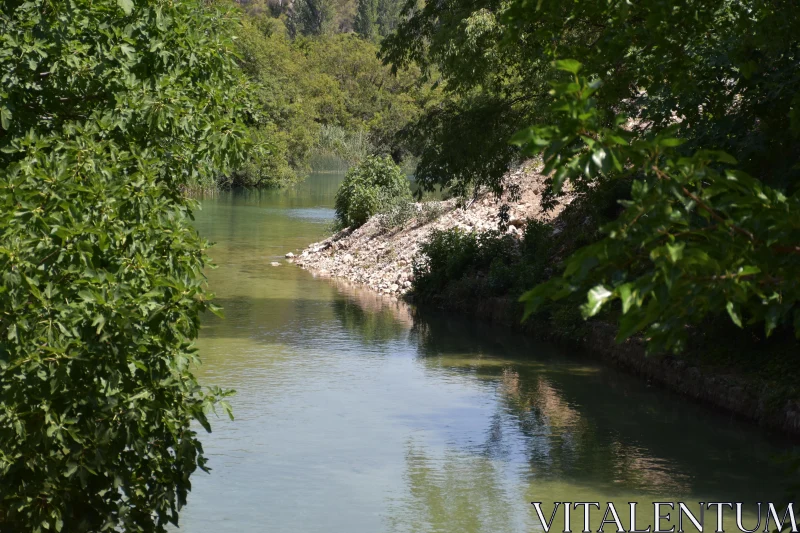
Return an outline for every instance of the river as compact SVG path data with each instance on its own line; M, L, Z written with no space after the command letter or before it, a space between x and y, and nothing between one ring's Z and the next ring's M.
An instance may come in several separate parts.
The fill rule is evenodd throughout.
M459 318L437 315L415 320L407 307L345 285L321 279L283 261L283 255L325 237L333 215L333 199L341 174L315 174L292 191L227 192L203 201L195 222L199 232L215 244L209 253L218 267L207 274L227 318L206 317L198 345L204 363L197 373L202 382L237 389L232 402L237 420L212 419L214 433L201 435L213 472L195 474L188 505L182 513L180 531L188 533L324 532L361 533L398 532L496 533L540 531L532 501L543 501L548 519L553 501L616 502L627 525L627 502L686 501L696 510L698 501L778 501L785 494L781 468L772 459L788 448L779 438L601 365L585 355ZM652 523L650 506L642 523Z

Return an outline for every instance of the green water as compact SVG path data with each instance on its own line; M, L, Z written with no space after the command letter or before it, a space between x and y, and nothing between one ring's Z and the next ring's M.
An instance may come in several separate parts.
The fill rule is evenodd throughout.
M527 532L540 530L531 501L614 501L625 511L630 501L754 501L776 501L783 495L784 483L771 457L786 450L785 444L757 428L706 409L596 363L591 358L462 319L435 315L414 321L407 307L321 278L283 262L283 255L324 237L331 219L333 196L342 175L318 173L295 190L224 194L204 201L196 219L199 232L216 243L210 254L219 267L208 273L212 289L225 309L226 320L206 317L199 345L204 364L199 373L202 382L235 388L235 422L218 419L213 434L202 437L213 473L195 475L188 506L182 512L181 531L192 533L309 532L375 533L382 532Z

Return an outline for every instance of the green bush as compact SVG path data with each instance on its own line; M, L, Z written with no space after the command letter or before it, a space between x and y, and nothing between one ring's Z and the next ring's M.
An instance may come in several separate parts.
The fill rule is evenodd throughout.
M372 216L380 212L390 210L392 206L411 199L411 192L408 180L399 167L388 157L370 156L349 170L336 195L335 202L336 217L338 226L355 228L361 226Z
M479 233L467 233L455 228L432 232L430 239L421 246L419 255L415 260L413 267L414 276L413 287L414 292L423 299L435 300L446 298L453 288L470 286L469 294L460 294L461 298L469 298L500 294L515 284L520 259L519 248L513 237L494 231Z
M190 226L193 205L180 191L189 184L206 183L238 162L245 151L242 101L248 90L233 59L233 42L227 30L236 21L229 12L204 1L82 0L67 2L9 0L0 5L0 327L0 532L19 532L164 532L186 501L192 472L207 465L193 423L209 428L205 413L225 392L203 392L190 370L198 361L192 342L198 332L200 312L211 309L203 275L206 244Z

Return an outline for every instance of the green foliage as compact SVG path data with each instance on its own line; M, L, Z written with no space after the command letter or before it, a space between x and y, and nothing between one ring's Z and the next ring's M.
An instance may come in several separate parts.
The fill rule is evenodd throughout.
M417 204L414 203L410 196L388 203L390 205L382 210L380 222L383 229L388 231L402 227L417 216L419 212L417 208Z
M643 330L653 349L682 349L686 340L685 325L698 324L714 313L727 312L734 324L763 324L767 337L777 328L791 323L800 338L800 247L800 194L787 195L732 167L738 161L723 151L701 150L687 154L679 148L686 142L676 137L677 125L649 135L637 136L628 130L625 117L617 117L609 127L594 102L600 83L578 75L581 65L575 61L561 61L556 66L572 74L567 81L553 84L556 100L554 107L563 117L555 126L533 127L519 133L514 140L531 153L543 153L546 173L552 172L556 191L567 180L577 185L634 174L630 200L621 202L625 209L617 220L603 227L604 238L575 252L566 262L563 275L535 288L523 297L532 311L546 298L557 300L579 291L588 291L583 316L594 316L609 303L618 299L621 305L619 341Z
M295 0L294 5L295 12L293 13L294 25L299 33L308 36L317 36L334 32L334 27L336 14L332 0Z
M437 100L439 92L421 81L419 68L402 69L395 75L376 58L377 46L354 35L327 35L291 39L282 20L263 14L246 18L237 39L243 68L252 81L254 100L263 120L250 132L253 139L270 147L259 153L230 178L230 183L248 185L278 185L292 180L307 171L310 157L315 153L330 153L353 163L370 154L391 154L400 161L407 151L404 142L395 135L402 127L416 118L423 109Z
M431 222L441 217L445 211L440 201L425 201L421 203L420 212L418 216L423 224Z
M420 252L413 265L414 280L413 285L414 294L423 299L435 301L439 297L449 293L455 286L456 290L469 286L468 294L460 294L459 299L463 300L498 295L506 291L513 283L516 271L510 267L517 264L519 259L518 245L513 237L495 231L467 233L458 229L434 230L428 241L422 244Z
M378 0L359 0L357 12L354 24L354 28L355 32L365 39L370 40L375 40L378 34Z
M355 163L367 157L375 151L375 147L370 140L368 132L362 129L354 131L349 130L337 125L322 125L319 130L319 134L316 146L316 150L322 154L326 154L335 156L349 163Z
M190 371L198 359L191 343L198 333L200 311L215 310L204 287L205 242L189 227L193 204L182 195L182 188L206 182L236 166L245 150L246 86L234 60L230 30L235 23L230 12L201 1L91 0L67 3L10 0L0 6L0 108L4 113L0 134L0 350L0 531L94 531L164 532L186 502L192 472L207 465L192 421L210 430L205 413L228 392L202 390Z
M263 15L255 17L246 17L237 33L236 45L241 57L240 63L251 81L252 93L251 97L260 113L261 121L250 128L250 136L254 141L271 144L269 150L250 157L230 178L230 185L263 186L275 186L296 180L298 176L307 170L307 163L318 134L319 126L315 120L326 94L334 87L330 80L316 80L308 71L304 55L293 46L282 21Z
M782 190L796 190L800 169L794 167L800 150L800 138L789 133L796 122L800 72L797 67L799 4L792 2L775 3L763 0L697 2L693 0L624 2L563 2L559 0L446 0L421 4L407 0L405 8L409 15L383 44L382 56L397 67L415 63L432 76L440 75L454 104L463 107L453 115L471 113L470 100L479 96L494 101L498 115L515 111L503 125L520 129L532 123L546 124L555 121L547 96L554 74L552 59L577 58L584 66L584 72L603 76L606 85L594 102L607 123L617 111L634 119L634 132L659 131L678 120L678 136L688 141L684 150L721 149L736 156L740 169ZM436 142L427 151L430 160L445 161L454 171L439 178L445 182L453 175L459 180L494 182L498 177L487 168L472 165L471 159L458 157L459 145ZM490 152L497 138L507 138L506 131L490 124L482 131L475 128L471 144Z
M381 56L395 68L419 67L425 75L444 88L446 98L444 104L429 107L401 132L414 155L421 158L415 176L424 190L449 189L458 196L469 196L483 186L498 191L502 188L501 179L510 166L519 160L519 151L506 142L513 133L540 116L545 108L540 96L545 94L549 63L534 55L531 41L524 36L507 47L504 42L508 28L504 18L509 3L490 0L471 2L460 0L419 3L408 0L404 8L409 16L400 21L395 32L382 42Z
M401 16L402 0L378 0L377 5L377 16L376 20L378 28L378 32L381 37L386 37L393 33L397 27Z
M412 197L408 180L399 167L390 158L371 156L349 170L336 195L335 204L337 222L342 227L356 228L364 224L369 218L377 213L390 210L393 205L407 201Z
M518 150L506 141L519 127L518 111L505 105L500 99L481 97L452 99L420 115L418 119L399 131L397 137L406 144L411 152L419 157L414 177L419 186L419 195L424 191L433 191L440 187L456 196L467 197L486 187L498 193L502 191L501 180L518 154ZM491 136L486 135L487 131L492 132Z
M638 331L653 341L651 348L681 349L687 328L725 313L734 324L763 325L766 336L780 328L798 328L797 293L798 192L800 188L800 139L797 114L800 49L800 4L762 0L562 2L558 0L448 0L421 4L408 0L405 7L409 16L383 45L382 56L396 67L416 63L430 76L440 75L447 88L449 116L421 148L423 182L447 185L463 194L476 184L499 185L501 162L515 158L493 146L509 126L551 124L526 130L514 140L526 156L542 153L554 186L545 207L551 207L565 181L582 202L620 197L622 205L605 207L600 218L610 220L599 235L586 234L588 246L566 261L564 275L528 295L529 304L588 292L585 316L595 315L611 301L621 300L620 340ZM488 121L484 130L471 126L468 139L457 142L460 123L471 124L470 116L493 113L508 120ZM423 116L414 124L420 130L438 123ZM459 154L467 141L480 160ZM615 182L631 191L625 195L607 193L619 190ZM476 161L495 161L495 165L482 167Z

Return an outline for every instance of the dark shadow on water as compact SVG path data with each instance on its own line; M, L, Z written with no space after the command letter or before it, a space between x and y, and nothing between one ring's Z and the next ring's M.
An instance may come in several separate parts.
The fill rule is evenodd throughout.
M767 496L780 499L787 484L777 460L791 445L788 440L762 432L759 428L696 404L598 362L589 353L534 341L510 330L434 312L415 313L413 337L427 366L466 373L478 380L495 383L502 407L498 409L481 451L489 455L503 455L508 439L523 435L532 478L561 479L602 488L608 495L635 487L645 493L711 494L727 501L764 501ZM507 422L512 420L514 431L508 432Z

